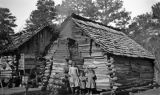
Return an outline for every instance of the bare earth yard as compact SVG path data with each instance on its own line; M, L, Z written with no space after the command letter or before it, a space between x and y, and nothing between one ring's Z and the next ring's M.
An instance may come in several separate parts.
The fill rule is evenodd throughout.
M160 95L160 88L156 88L158 89L153 89L139 93L140 94L134 94L137 95Z

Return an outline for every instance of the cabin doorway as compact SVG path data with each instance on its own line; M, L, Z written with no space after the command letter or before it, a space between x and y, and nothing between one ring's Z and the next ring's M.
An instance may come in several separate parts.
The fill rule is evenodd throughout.
M76 64L76 66L80 67L81 68L83 66L84 62L82 57L81 56L80 52L78 48L78 42L76 40L69 38L67 38L68 44L67 42L69 54L69 59L73 60Z

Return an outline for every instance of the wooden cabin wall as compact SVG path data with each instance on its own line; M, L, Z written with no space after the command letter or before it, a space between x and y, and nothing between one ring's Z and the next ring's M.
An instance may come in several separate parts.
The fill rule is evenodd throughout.
M96 84L97 82L97 88L100 89L110 89L109 86L110 88L109 76L107 74L108 70L106 65L107 61L108 60L103 57L103 51L99 48L101 47L96 46L95 43L92 43L92 49L90 53L90 45L88 44L79 44L79 51L84 60L84 67L90 66L92 65L96 67L96 69L94 69L95 73L97 77Z
M107 74L107 68L106 64L108 61L103 57L104 51L99 47L101 46L97 45L94 41L91 41L92 39L82 31L85 31L70 22L69 21L66 27L69 30L66 32L64 31L63 33L70 33L67 36L75 40L77 40L76 41L78 45L78 51L80 54L80 58L81 56L84 60L84 67L88 65L92 65L94 64L97 68L95 69L95 73L97 77L97 86L102 88L106 88L110 86L109 76ZM145 59L136 58L132 58L119 56L113 56L113 57L115 61L115 69L117 69L116 74L118 78L117 82L124 85L128 85L130 83L139 83L142 81L152 81L154 76L153 65L153 63ZM90 43L92 42L92 44ZM71 28L73 29L70 29Z
M42 30L42 32L40 32L37 34L23 45L20 47L20 52L26 54L35 54L35 53L38 48L38 54L42 54L44 51L46 46L49 44L52 37L52 33L46 30Z
M127 85L133 83L141 83L141 81L145 82L146 81L152 81L154 77L154 75L153 62L145 59L135 58L124 57L118 56L113 56L115 63L114 62L117 72L116 70L116 75L118 78L119 79L115 82L125 85ZM81 54L81 55L84 59L84 66L87 65L93 64L93 62L96 62L98 64L94 64L97 68L96 67L95 72L97 76L97 86L103 87L103 85L106 89L108 85L109 88L109 78L107 75L107 65L106 67L104 63L106 63L108 62L106 58L105 60L103 56L104 53L102 49L94 42L92 44L92 48L89 47L91 47L91 41L90 37L89 37L85 34L84 33L81 29L75 26L73 26L72 29L72 35L74 38L78 43L78 49ZM91 53L90 50L90 48L91 49Z
M154 66L154 72L155 80L160 86L160 70L156 67L157 65Z
M107 67L106 65L107 61L108 60L103 57L103 51L100 47L99 45L98 45L83 32L82 31L82 30L75 26L73 26L72 29L72 37L77 41L78 45L78 52L79 52L81 57L84 59L84 63L83 66L84 68L88 66L90 66L94 64L95 68L96 67L98 68L94 69L95 73L97 77L96 83L97 87L97 89L110 89L109 75L108 77L107 72Z
M29 68L33 67L33 64L35 64L36 60L35 58L38 56L42 56L43 52L44 53L46 46L48 46L51 40L52 36L52 32L47 29L44 29L42 30L38 33L35 35L23 45L18 49L20 49L20 53L24 54L25 58L25 63L27 67L25 67L31 69Z
M131 58L119 56L113 56L115 62L114 62L116 70L116 74L118 78L117 82L124 85L128 85L134 83L132 84L138 83L138 84L142 82L153 81L154 75L154 67L153 62L148 60L137 58Z
M63 39L72 38L72 28L71 28L73 23L70 21L69 20L63 29L60 33L60 38Z

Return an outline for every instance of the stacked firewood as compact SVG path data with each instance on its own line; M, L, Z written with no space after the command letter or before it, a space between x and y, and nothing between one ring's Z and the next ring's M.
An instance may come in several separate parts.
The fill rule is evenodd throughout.
M53 63L48 60L48 62L46 62L45 71L43 77L43 85L45 89L46 89L46 88L48 84L49 79L51 74L51 68L53 64L51 64Z
M54 93L55 95L55 93L59 93L58 91L63 88L64 84L63 80L65 75L64 72L64 67L66 66L66 62L65 59L67 58L68 54L67 45L63 43L62 45L62 41L58 40L56 44L54 44L54 46L50 48L50 49L47 56L46 57L46 58L50 58L51 59L50 61L46 63L45 72L44 76L46 76L45 78L47 90L48 90Z
M110 84L111 93L114 94L117 88L116 81L117 79L116 74L116 70L114 64L114 59L111 57L110 57L106 65L108 66L107 70L108 69L109 80Z
M56 41L53 43L52 44L49 50L48 51L47 55L44 57L47 59L45 63L44 74L43 73L43 78L42 82L43 80L43 85L46 90L47 84L48 86L48 81L49 81L52 69L53 62L52 58L53 60L52 56L55 52L57 47L57 41Z

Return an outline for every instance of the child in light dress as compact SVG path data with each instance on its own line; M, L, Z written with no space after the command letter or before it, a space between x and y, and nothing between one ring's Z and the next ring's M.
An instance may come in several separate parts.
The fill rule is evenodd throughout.
M75 67L75 63L74 62L70 62L73 64L71 65L73 66L69 67L69 72L68 73L70 77L69 80L72 93L73 94L77 93L77 89L78 89L80 82L79 84L79 79L78 75L79 77L79 72L77 67Z
M96 87L96 81L95 83L96 77L94 70L91 68L89 68L86 75L87 78L86 87L88 90L88 94L92 95L92 94Z

